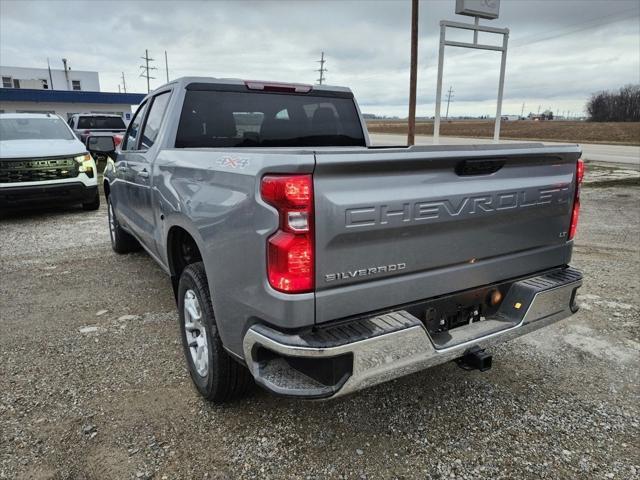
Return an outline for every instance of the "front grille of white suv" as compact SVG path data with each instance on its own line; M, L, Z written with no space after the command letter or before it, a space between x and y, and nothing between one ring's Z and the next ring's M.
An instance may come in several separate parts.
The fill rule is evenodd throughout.
M0 183L15 183L54 180L78 177L78 164L73 157L59 157L57 158L41 158L27 159L5 160L0 161Z

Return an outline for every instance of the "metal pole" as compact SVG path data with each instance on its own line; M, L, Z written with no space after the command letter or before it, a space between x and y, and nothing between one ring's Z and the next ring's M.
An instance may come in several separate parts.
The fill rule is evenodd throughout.
M63 58L62 61L64 69L67 90L72 90L71 86L69 82L68 67L66 58Z
M149 62L148 51L149 50L145 49L145 58L146 64L147 80L147 84L148 94L150 91L150 81L149 74L150 76L149 69Z
M439 139L440 123L440 109L442 90L443 64L445 44L445 31L446 27L441 21L440 26L440 41L438 62L437 83L434 124L433 143L438 143Z
M166 78L168 84L169 82L169 76L168 65L167 52L165 49L165 60L166 74Z
M48 71L50 82L49 89L52 90L54 89L52 77L52 74L50 65L49 58L47 58Z
M507 28L507 32L503 36L503 41L499 83L498 96L496 115L494 133L494 143L499 141L501 121L501 115L503 95L506 64L507 47L508 43L509 32Z
M412 0L411 34L411 52L409 106L407 144L410 146L415 144L415 128L416 106L417 69L418 31L418 20L419 0Z
M477 28L474 30L474 34L473 41L474 45L477 45L478 41L478 32ZM476 16L474 22L475 27L477 27L479 26L479 17Z

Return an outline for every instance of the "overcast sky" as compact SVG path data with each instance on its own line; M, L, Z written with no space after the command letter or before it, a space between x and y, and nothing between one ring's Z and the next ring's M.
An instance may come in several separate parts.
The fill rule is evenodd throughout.
M372 1L211 1L207 2L167 1L34 1L0 0L0 65L45 68L48 56L54 68L61 68L61 57L68 58L72 69L99 71L102 91L117 91L124 71L128 92L146 92L146 84L139 74L145 47L156 60L152 89L165 82L164 51L168 52L170 78L188 75L260 79L315 83L320 52L325 51L328 84L351 86L364 112L406 116L409 72L410 0ZM581 112L590 93L640 82L640 0L572 0L556 1L502 0L499 19L481 23L510 29L503 114L519 114L525 102L525 113L548 108ZM454 94L450 115L495 113L500 53L446 47L443 91L453 86ZM455 0L421 0L419 30L418 116L433 115L436 85L439 21L443 19L472 22L472 18L455 15ZM450 39L466 40L458 34ZM485 43L496 41L480 37Z

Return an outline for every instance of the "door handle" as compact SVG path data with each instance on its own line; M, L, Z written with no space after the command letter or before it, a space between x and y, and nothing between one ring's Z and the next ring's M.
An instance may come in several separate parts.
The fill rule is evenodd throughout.
M139 176L143 178L147 178L149 177L149 173L145 168L137 173L138 175Z

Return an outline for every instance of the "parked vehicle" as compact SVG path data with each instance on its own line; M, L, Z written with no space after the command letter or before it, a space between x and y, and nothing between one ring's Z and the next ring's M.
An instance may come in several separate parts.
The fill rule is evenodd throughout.
M129 126L116 160L107 164L105 180L112 248L120 254L142 246L172 278L185 356L192 379L202 396L221 403L243 392L253 380L275 394L304 398L332 398L456 358L467 368L488 369L492 357L483 349L566 318L577 310L576 293L582 282L580 273L569 266L579 212L579 186L584 172L578 145L546 147L539 144L397 147L371 147L363 120L351 91L346 88L183 77L147 95Z
M113 114L74 114L67 122L78 138L84 143L86 142L86 137L92 134L94 135L99 134L108 135L121 134L126 131L126 126L121 116Z
M75 136L70 128L59 116L50 114L0 114L0 209L32 203L41 204L53 202L81 203L85 210L99 209L100 201L97 183L97 166L86 148Z

